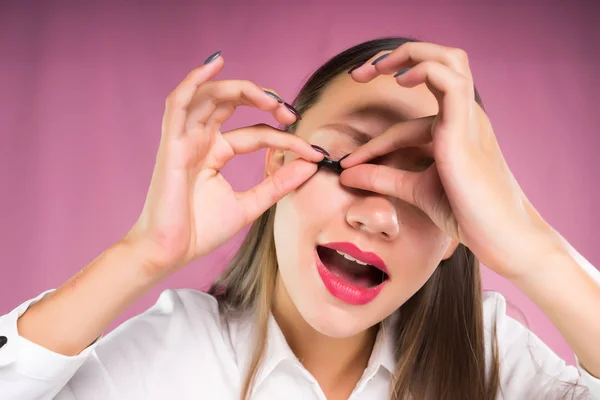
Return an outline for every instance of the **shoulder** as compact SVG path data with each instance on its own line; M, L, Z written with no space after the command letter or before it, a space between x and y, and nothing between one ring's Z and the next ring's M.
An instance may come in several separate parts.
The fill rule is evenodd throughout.
M144 324L150 324L163 333L163 337L177 337L181 338L187 335L192 335L197 338L201 337L205 341L219 341L228 339L228 321L221 316L217 299L210 294L193 289L167 289L161 292L156 302L144 312L135 318L140 318Z
M109 342L128 342L133 340L142 347L154 347L158 345L165 345L170 342L191 344L199 339L204 343L225 343L228 337L227 324L221 317L217 300L209 294L191 289L168 289L161 292L154 304L141 313L134 316L118 326L103 339L105 345Z
M69 382L70 391L88 393L90 386L113 389L120 394L114 398L170 398L175 393L182 393L193 382L204 390L218 392L235 386L237 365L229 336L228 324L220 315L217 299L210 295L193 289L169 289L161 292L153 305L125 321L97 341L90 349L94 354ZM81 398L88 398L83 393Z
M486 331L492 329L494 325L504 321L506 314L506 298L501 293L493 291L485 291L482 296L482 300L484 324Z
M485 291L482 300L484 326L486 345L490 346L492 341L497 341L500 354L504 352L518 350L516 353L523 350L528 350L530 344L545 346L538 337L523 324L507 314L507 300L501 293L493 291Z
M506 299L501 293L494 291L484 291L482 296L484 312L484 316L487 313L494 313L498 311L504 311L505 313L506 307Z
M507 398L540 398L561 393L585 391L585 387L577 387L580 377L576 367L570 366L533 332L520 322L507 314L507 300L502 294L492 291L483 293L483 310L486 359L492 361L492 348L497 347L497 355L500 362L500 381L502 389Z
M217 320L219 316L218 302L212 295L193 289L167 289L161 292L155 304L145 312L156 315L176 317L187 317L192 316L202 318Z
M168 289L161 292L155 303L144 311L125 321L99 340L96 352L104 364L120 370L117 366L135 361L137 365L166 365L185 364L195 365L195 359L202 359L212 365L231 363L233 351L230 338L228 322L220 316L217 300L212 295L191 289Z

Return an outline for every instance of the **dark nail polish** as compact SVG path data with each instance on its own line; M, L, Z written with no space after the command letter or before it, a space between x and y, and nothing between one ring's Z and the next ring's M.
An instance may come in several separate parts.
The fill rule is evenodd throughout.
M354 66L348 70L348 74L350 74L355 70L359 68L365 64L363 61L362 63L360 63Z
M320 147L315 145L311 145L314 149L320 152L326 156L330 156L330 155L327 151Z
M284 106L289 110L296 116L298 120L300 120L302 119L300 113L292 106L286 102L283 102Z
M204 64L207 64L215 60L221 53L221 51L217 51L217 52L209 56L204 62Z
M410 69L411 68L408 68L404 69L400 71L395 74L394 73L394 77L397 77L409 71Z
M343 157L338 160L338 162L340 162L350 155L352 153L349 153L343 156Z
M279 97L279 96L272 92L265 90L264 91L265 93L274 98L281 104L285 102Z
M374 60L372 63L372 65L374 65L381 61L382 60L388 57L391 53L387 53L383 55L382 55Z

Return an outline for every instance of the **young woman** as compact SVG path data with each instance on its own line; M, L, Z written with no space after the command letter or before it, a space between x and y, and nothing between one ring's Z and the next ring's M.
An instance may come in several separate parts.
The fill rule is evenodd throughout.
M465 51L401 38L386 38L360 44L332 58L311 76L291 107L274 92L247 81L213 81L225 64L219 52L189 74L168 98L155 170L141 217L128 234L57 290L45 292L0 318L0 399L354 399L600 399L600 286L596 270L541 218L519 187L505 162L473 84ZM126 308L161 280L222 244L252 222L251 229L232 263L207 294L192 290L166 290L155 305L103 337L102 332ZM482 293L478 260L513 282L547 314L578 356L579 368L568 366L526 328L505 315L505 300L497 293ZM267 147L265 180L248 192L235 193L219 171L234 155ZM271 112L285 129L259 125L221 133L220 126L240 104Z

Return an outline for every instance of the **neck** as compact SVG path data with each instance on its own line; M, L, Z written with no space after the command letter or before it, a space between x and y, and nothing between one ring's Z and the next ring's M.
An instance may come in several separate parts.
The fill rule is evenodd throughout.
M336 382L358 381L366 368L374 345L377 332L377 326L348 338L333 338L322 334L311 327L300 314L291 300L282 282L278 278L275 290L275 300L273 304L273 315L279 326L290 348L308 371L312 374L322 387L335 386Z

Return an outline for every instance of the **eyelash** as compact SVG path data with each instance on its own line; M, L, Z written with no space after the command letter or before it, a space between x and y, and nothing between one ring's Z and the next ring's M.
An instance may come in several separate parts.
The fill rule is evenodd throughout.
M338 161L343 157L349 153L351 152L349 151L345 151L337 149L330 152L329 153L326 157L334 161Z
M347 153L342 154L342 152L338 150L331 153L322 147L314 145L311 145L315 148L323 153L329 159L333 161L337 161L346 155Z
M325 157L322 161L318 163L319 168L325 168L338 174L342 172L342 169L339 163L339 162L336 161L328 157Z

